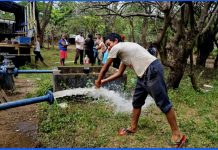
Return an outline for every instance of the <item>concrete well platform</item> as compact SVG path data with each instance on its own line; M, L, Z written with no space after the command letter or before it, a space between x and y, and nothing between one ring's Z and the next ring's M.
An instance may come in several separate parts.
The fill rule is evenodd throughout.
M53 73L53 87L54 91L59 91L71 88L79 88L90 87L94 86L94 82L97 78L101 69L101 66L90 66L89 69L89 73L84 73L84 66L60 66L62 67L58 67L58 69L59 71ZM113 81L109 82L102 86L110 90L119 91L119 92L124 90L127 80L127 76L125 73L123 76ZM113 74L113 73L117 70L111 67L107 73L106 76L107 77Z

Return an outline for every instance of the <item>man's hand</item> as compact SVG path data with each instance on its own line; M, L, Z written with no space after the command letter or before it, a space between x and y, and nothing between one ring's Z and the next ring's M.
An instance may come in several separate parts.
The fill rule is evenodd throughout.
M97 80L95 80L95 86L96 88L100 88L101 86L101 81Z
M104 79L101 80L101 85L105 83L107 81Z
M108 58L107 62L106 63L101 69L100 74L99 72L98 78L99 79L95 80L95 86L96 88L100 88L102 85L104 83L109 80L105 79L103 79L110 66L113 61L113 58Z

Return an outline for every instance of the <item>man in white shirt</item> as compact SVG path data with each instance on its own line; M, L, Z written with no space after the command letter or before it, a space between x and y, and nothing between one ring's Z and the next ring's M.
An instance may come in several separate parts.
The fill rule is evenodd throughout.
M83 64L83 60L84 46L85 40L83 36L83 32L81 32L75 37L76 49L76 54L74 62L74 64L77 64L77 61L80 56L80 64Z
M109 53L108 58L106 64L102 68L98 77L95 83L96 88L100 88L101 85L105 83L118 78L122 75L125 70L127 66L133 69L137 76L137 83L134 94L132 103L133 107L131 124L130 128L124 128L120 130L118 134L122 136L122 135L126 135L135 133L137 129L138 122L141 112L141 108L145 103L145 99L149 93L154 99L156 104L161 110L165 114L172 131L171 142L177 147L182 147L186 140L186 136L181 133L177 125L176 116L171 103L168 96L163 74L163 68L160 62L157 58L153 56L145 49L137 43L129 42L121 42L121 37L115 33L110 33L106 38L106 42L105 42L108 47ZM121 59L121 63L117 72L110 76L105 79L103 79L105 75L113 61L113 60L118 57Z

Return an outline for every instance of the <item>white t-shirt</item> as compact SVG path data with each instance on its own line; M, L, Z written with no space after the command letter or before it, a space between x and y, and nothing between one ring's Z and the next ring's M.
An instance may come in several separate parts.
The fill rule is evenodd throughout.
M37 40L35 44L36 46L34 50L35 51L41 52L40 51L40 44Z
M65 39L64 40L66 45L69 45L68 41Z
M116 58L117 56L121 59L121 63L122 63L134 69L134 70L138 77L142 77L144 73L148 67L153 61L157 59L157 58L153 56L144 48L138 44L137 43L127 42L121 42L112 47L112 48L109 52L108 58Z
M76 43L76 48L79 49L83 50L84 49L84 45L85 41L84 37L80 35L77 35L75 38L75 42L79 42L80 43Z

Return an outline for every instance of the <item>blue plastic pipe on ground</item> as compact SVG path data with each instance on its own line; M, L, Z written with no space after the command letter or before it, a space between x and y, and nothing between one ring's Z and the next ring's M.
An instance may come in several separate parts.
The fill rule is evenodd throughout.
M0 110L3 110L16 107L23 106L31 104L43 102L47 101L49 104L53 104L54 102L54 97L52 92L50 91L49 90L46 94L46 95L38 97L25 99L21 100L13 101L5 103L0 104Z

